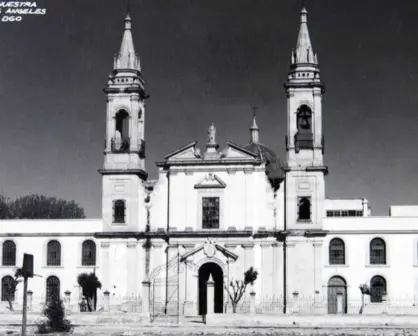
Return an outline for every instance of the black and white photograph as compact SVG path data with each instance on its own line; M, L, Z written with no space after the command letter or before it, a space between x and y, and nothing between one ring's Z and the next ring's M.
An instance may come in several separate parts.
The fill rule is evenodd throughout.
M0 335L70 335L81 336L166 335L377 336L418 335L418 17L417 0L28 0L0 2Z

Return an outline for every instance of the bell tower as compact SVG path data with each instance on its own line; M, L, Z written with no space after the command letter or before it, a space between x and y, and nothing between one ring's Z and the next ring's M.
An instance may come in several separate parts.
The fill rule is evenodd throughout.
M142 182L148 178L145 169L145 145L144 134L145 112L145 101L148 97L145 91L139 57L135 52L131 28L132 21L128 11L125 20L125 27L119 52L115 55L113 69L109 76L107 86L104 90L107 102L106 119L106 133L103 169L99 170L103 177L102 182L102 213L104 224L103 231L141 231L145 229L145 212L143 202L145 191Z
M324 142L322 130L322 98L324 91L324 86L321 81L317 55L313 51L307 24L307 12L304 7L300 13L300 27L296 47L292 52L290 69L285 87L287 96L287 125L286 148L287 153L286 182L287 204L287 229L316 230L321 230L321 220L325 215L324 203L325 199L325 186L324 177L327 173L327 168L323 164Z

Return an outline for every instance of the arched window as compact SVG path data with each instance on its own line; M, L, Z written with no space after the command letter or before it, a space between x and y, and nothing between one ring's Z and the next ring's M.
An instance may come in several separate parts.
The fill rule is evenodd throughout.
M310 197L299 197L298 200L298 221L310 221L311 219L311 201Z
M371 279L370 284L370 290L371 302L382 302L382 298L383 294L386 294L386 280L381 276L375 276Z
M375 264L386 264L386 249L385 242L380 238L375 238L371 240L370 245L370 264L374 265Z
M303 105L298 108L297 113L297 126L298 132L300 132L307 133L312 132L312 113L310 108L306 105Z
M345 263L345 246L344 241L338 238L335 238L330 241L329 246L329 264L332 265L344 265Z
M115 200L113 206L113 222L116 223L125 223L125 211L126 213L125 201L123 200Z
M307 105L303 105L298 108L296 118L297 116L297 132L294 139L295 143L295 150L297 154L300 149L313 149L313 143L312 120L312 111Z
M16 246L14 242L10 240L8 240L3 243L2 254L3 252L2 258L2 262L3 266L15 266L16 264Z
M46 281L46 297L47 301L53 298L59 298L60 296L60 280L55 276L49 276Z
M8 301L8 295L10 295L11 301L14 301L15 299L15 293L12 289L14 280L13 277L9 276L4 276L1 281L1 301Z
M115 122L116 126L115 131L115 137L112 143L112 151L117 152L124 152L128 151L130 146L129 131L129 113L125 110L121 110L116 113L115 118Z
M96 244L91 240L87 240L83 242L82 247L82 266L95 266L96 264Z
M60 266L61 264L61 246L59 242L55 240L53 240L48 242L47 249L47 266Z

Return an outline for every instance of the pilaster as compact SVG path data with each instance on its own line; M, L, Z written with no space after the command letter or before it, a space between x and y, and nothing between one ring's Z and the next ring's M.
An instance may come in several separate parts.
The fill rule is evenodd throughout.
M108 290L110 289L110 269L111 269L109 252L110 248L110 242L108 241L101 241L101 250L100 248L101 254L101 264L102 276L103 278L101 280L103 289Z
M137 291L136 286L137 283L139 282L137 278L137 258L136 258L138 242L137 240L129 240L126 242L127 252L127 259L126 257L127 264L126 266L128 271L128 275L126 280L127 282L127 296L135 296Z

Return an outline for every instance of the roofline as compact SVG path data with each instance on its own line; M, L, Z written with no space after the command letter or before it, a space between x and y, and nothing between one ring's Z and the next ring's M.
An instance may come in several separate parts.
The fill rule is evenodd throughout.
M167 159L176 154L186 149L196 145L197 143L197 141L193 141L195 142L189 143L189 144L184 146L181 148L174 151L170 153L165 156L164 155L164 159Z

